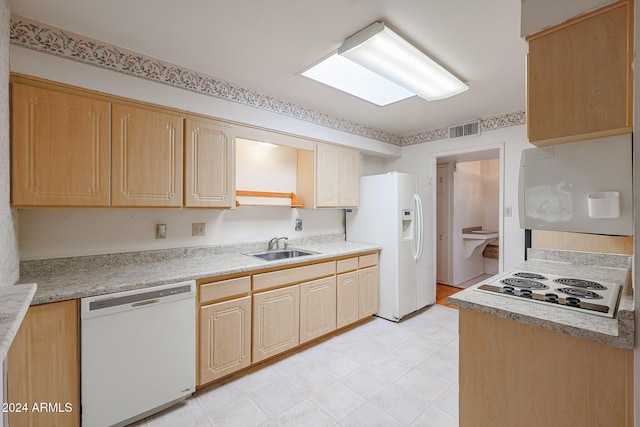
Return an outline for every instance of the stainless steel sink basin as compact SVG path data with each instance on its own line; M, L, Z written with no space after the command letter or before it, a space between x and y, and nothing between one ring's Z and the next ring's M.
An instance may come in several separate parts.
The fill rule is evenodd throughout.
M297 249L287 249L285 250L278 250L255 252L247 253L243 254L246 255L269 261L292 258L311 255L318 254L317 252L303 250Z

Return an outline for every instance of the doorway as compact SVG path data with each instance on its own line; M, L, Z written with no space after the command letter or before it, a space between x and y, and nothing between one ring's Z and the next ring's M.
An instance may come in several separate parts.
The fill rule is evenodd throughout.
M436 280L438 285L466 288L503 270L503 260L499 248L503 246L503 211L504 143L486 146L439 153L431 155L431 169L436 171L436 189L433 196L436 214ZM487 236L480 244L475 240L462 238L479 230Z

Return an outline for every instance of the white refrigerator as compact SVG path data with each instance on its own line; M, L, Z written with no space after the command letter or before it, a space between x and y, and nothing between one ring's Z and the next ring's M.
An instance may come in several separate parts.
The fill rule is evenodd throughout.
M435 208L432 202L432 186L428 177L396 172L391 172L380 175L364 176L360 178L360 201L359 208L346 210L346 240L382 245L379 263L379 309L377 316L393 321L399 321L409 314L434 303L436 298Z

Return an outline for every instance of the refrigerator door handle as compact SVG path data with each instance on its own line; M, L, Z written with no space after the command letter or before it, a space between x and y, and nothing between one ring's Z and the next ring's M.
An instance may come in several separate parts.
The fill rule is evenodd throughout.
M419 228L418 221L417 216L418 218L418 195L413 193L414 214L415 212L414 218L412 223L413 225L412 253L414 260L417 260L418 250Z
M414 258L417 261L420 257L422 253L423 247L423 215L422 200L418 194L414 194L414 198L416 206L415 230L416 234L415 240L416 244L416 248Z

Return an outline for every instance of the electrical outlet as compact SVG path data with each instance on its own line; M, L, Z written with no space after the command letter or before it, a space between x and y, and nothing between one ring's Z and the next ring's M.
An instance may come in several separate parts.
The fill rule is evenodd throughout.
M205 236L205 223L192 223L192 236Z
M156 239L165 239L166 237L166 224L156 224Z
M504 216L507 217L512 217L512 207L505 207L504 212Z

